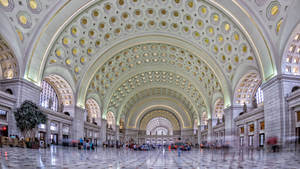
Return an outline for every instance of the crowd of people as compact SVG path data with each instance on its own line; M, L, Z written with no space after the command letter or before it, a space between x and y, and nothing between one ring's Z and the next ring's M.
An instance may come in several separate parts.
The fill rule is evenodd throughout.
M78 145L78 149L90 150L94 150L95 148L94 144L93 143L93 142L88 139L84 139L80 138L79 141Z

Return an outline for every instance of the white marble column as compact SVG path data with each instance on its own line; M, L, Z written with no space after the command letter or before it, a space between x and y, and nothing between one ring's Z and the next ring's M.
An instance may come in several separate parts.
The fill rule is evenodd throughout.
M249 132L248 125L246 124L244 124L244 147L248 147L249 146L248 143L249 142L248 133Z
M46 144L51 144L51 138L50 135L51 137L51 132L50 128L51 124L51 120L47 120L46 123L46 134L45 138Z
M259 147L259 123L257 119L254 123L254 138L253 143L254 147Z
M115 140L116 140L120 141L120 137L119 134L120 136L119 125L116 125L116 135Z
M208 131L207 138L208 143L212 143L213 139L213 134L212 123L212 119L209 119L207 122L208 127Z
M102 119L101 122L100 136L100 140L101 144L105 141L106 141L106 129L107 121L104 119Z
M75 108L74 119L73 117L72 128L72 135L73 139L79 139L84 137L84 109L76 106Z
M198 128L198 134L197 132L198 136L197 142L199 145L200 146L202 140L201 139L201 125L199 125Z
M58 144L62 144L63 140L63 135L62 137L63 133L62 135L63 131L63 123L59 122L59 126L58 135Z
M238 141L236 133L236 128L234 120L234 118L238 116L241 111L242 113L242 106L231 106L229 107L224 109L225 123L225 144L236 147Z

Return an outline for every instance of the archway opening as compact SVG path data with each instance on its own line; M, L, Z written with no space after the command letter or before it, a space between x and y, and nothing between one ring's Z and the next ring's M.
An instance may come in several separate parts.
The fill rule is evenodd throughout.
M86 105L87 115L86 121L94 124L97 125L99 124L100 126L100 121L101 115L100 108L98 104L94 99L90 98L86 101Z

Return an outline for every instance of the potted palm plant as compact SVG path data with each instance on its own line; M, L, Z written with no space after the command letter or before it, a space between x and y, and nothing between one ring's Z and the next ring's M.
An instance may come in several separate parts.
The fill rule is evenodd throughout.
M47 122L46 121L46 116L39 108L36 104L31 101L26 100L23 103L17 110L18 111L14 112L15 117L17 126L21 132L22 136L25 138L26 144L28 148L39 148L39 142L35 137L35 133L37 132L38 126L39 124Z

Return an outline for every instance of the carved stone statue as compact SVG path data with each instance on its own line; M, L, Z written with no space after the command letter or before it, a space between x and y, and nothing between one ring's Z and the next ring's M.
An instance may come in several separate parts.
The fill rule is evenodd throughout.
M257 108L258 104L257 106L257 101L255 96L252 101L252 104L253 108Z
M48 108L51 109L53 105L53 101L51 97L48 101Z
M60 106L59 112L63 112L64 108L64 104L62 102Z
M247 106L245 102L244 103L243 108L243 112L246 113L247 111Z

